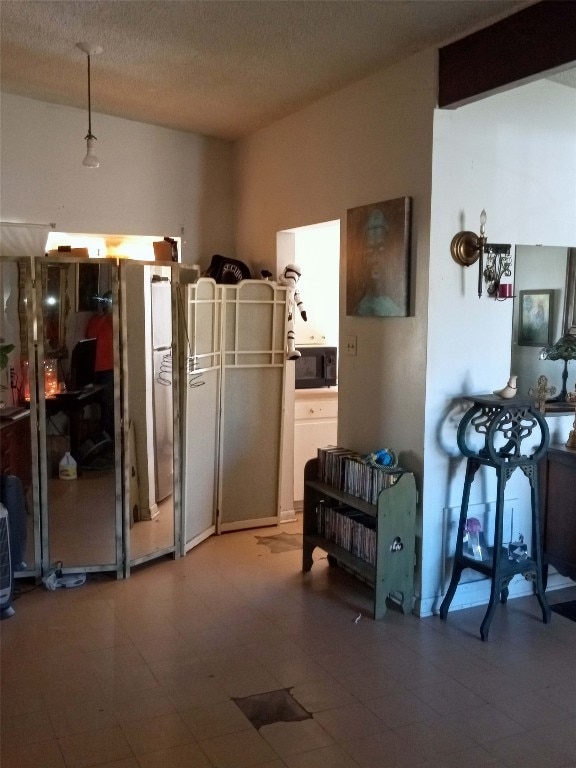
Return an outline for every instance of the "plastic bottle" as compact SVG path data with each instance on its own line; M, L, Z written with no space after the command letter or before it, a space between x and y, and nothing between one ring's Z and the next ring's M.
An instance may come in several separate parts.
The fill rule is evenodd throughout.
M59 464L59 479L72 480L77 478L77 463L68 451L66 452L61 460Z

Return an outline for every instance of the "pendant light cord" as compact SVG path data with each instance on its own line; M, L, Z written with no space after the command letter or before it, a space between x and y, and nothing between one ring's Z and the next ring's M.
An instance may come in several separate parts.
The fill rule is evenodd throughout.
M92 133L91 124L91 68L91 58L90 54L87 54L88 68L87 67L88 75L88 108L89 118L88 133L85 139L97 139Z

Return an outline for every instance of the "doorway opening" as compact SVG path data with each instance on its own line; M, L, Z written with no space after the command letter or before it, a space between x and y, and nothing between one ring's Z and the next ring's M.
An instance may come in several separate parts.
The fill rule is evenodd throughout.
M297 287L307 315L306 323L296 312L294 326L296 346L339 346L340 284L340 220L333 220L312 225L284 230L277 233L277 275L281 274L287 264L295 262L301 269L301 275ZM282 522L293 521L303 502L303 472L306 461L316 456L317 448L337 441L338 387L294 390L294 362L289 361L286 379L281 498L280 509Z

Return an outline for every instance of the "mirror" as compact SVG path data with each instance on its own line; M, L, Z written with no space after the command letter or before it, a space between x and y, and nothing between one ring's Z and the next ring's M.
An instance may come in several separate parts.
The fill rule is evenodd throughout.
M45 477L42 484L43 500L43 556L45 569L60 561L65 569L90 568L115 571L120 567L117 547L121 532L119 510L117 506L120 459L116 446L119 429L118 399L119 383L114 362L119 350L118 308L109 296L117 296L117 263L100 260L89 265L98 272L99 281L93 288L90 302L82 304L77 301L81 265L73 261L54 263L43 260L40 265L42 294L40 303L39 358L44 360L44 374L39 386L40 398L41 454L45 459ZM70 465L71 470L63 470L63 463Z
M511 360L511 372L518 376L517 386L519 395L526 396L531 388L536 388L539 376L547 376L549 387L555 387L557 395L562 388L563 361L540 360L540 353L543 347L553 343L566 333L575 322L576 280L576 248L549 246L536 246L518 245L515 250L514 299ZM547 404L547 410L572 412L574 408L569 403ZM574 374L569 365L568 389L574 389Z
M129 561L130 567L175 549L174 469L173 401L175 389L172 362L173 341L172 324L172 267L126 262L121 265L122 281L123 332L125 340L124 359L125 422L128 432L130 485L128 502L130 535Z

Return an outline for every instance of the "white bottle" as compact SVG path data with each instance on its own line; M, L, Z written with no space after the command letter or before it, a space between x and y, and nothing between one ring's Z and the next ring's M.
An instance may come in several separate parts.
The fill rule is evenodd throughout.
M77 463L68 451L66 452L61 460L59 464L59 479L72 480L77 478Z

